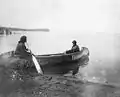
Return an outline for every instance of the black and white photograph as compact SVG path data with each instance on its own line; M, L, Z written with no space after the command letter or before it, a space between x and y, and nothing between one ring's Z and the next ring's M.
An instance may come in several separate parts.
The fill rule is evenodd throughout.
M0 97L120 97L120 33L120 0L0 0Z

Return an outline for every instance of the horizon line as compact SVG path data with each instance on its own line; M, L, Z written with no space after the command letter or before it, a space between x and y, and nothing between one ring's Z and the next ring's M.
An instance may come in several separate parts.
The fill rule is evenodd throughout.
M0 29L6 29L14 31L46 31L47 32L51 30L47 28L37 28L31 29L23 28L11 27L6 27L0 26Z

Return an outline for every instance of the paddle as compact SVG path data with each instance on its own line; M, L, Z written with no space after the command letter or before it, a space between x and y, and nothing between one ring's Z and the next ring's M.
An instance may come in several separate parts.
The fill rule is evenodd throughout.
M34 64L36 68L38 73L41 74L43 74L43 72L40 66L40 65L37 60L35 56L31 51L29 48L29 45L26 43L28 47L28 49L29 49L32 56L32 59Z
M37 60L35 56L32 55L32 59L34 63L38 73L41 74L43 74L43 72L40 66L40 65Z

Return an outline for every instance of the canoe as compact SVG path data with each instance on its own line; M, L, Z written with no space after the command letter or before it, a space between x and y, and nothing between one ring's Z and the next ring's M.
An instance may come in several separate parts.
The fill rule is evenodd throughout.
M74 75L75 74L78 72L79 68L79 67L86 66L89 61L89 52L88 48L84 47L81 48L83 49L79 52L72 53L68 54L64 53L53 54L39 55L35 55L36 58L42 69L45 74L65 74L71 71L73 71ZM9 51L11 52L7 52L0 55L0 59L3 59L1 60L5 59L9 60L8 63L12 64L19 61L20 62L21 62L24 60L17 57L14 55L14 51ZM32 69L34 68L35 69L34 63L33 65L32 63L27 66ZM7 64L6 66L8 66Z

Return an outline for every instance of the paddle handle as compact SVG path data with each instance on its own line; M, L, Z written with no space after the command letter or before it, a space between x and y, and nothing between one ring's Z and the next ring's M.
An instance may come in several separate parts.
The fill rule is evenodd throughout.
M44 74L43 73L42 69L39 63L36 58L36 57L29 48L29 46L27 42L26 44L27 46L30 51L31 55L32 55L32 59L36 68L38 73L40 74Z

